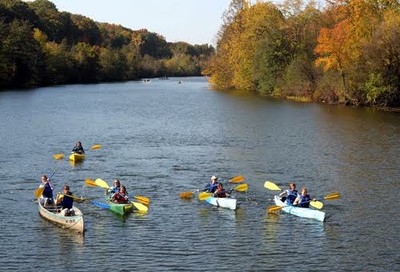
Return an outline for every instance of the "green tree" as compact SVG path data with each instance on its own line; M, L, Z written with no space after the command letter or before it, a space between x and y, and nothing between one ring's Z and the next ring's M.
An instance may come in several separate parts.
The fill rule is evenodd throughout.
M12 85L19 86L35 84L39 83L39 73L38 69L42 54L40 45L33 37L32 25L26 22L16 19L9 25L9 30L3 41L3 53L6 57L7 68L5 73L8 79L8 83Z
M95 82L98 80L99 64L99 60L98 47L90 46L92 45L82 42L76 44L72 49L72 55L75 62L78 76L78 82L86 83L91 82Z

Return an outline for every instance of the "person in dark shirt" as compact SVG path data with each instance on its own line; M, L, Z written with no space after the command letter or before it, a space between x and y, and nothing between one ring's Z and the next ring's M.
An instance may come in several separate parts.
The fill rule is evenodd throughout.
M83 147L80 141L78 141L75 145L73 149L72 148L72 152L80 154L84 154L85 152Z
M50 181L46 175L42 175L41 179L42 183L43 188L44 187L42 195L44 202L43 202L45 207L49 205L54 204L53 195L53 188L50 182Z
M73 195L71 191L70 193L70 189L69 186L65 185L63 189L63 195L62 197L58 197L57 204L61 205L60 210L61 210L60 213L65 216L69 216L74 215L73 204Z

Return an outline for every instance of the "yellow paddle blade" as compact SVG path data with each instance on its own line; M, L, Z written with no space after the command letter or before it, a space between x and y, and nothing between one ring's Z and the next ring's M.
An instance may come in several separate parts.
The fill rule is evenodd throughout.
M95 180L95 184L100 187L108 189L110 188L108 184L103 180L99 178L98 178Z
M211 193L205 192L203 192L198 195L199 200L203 200L202 201L207 199L212 196L214 195Z
M273 213L282 209L284 206L270 206L269 208L268 206L267 212L269 213Z
M140 196L134 196L135 200L136 199L141 203L145 205L149 205L150 203L150 199L148 197Z
M53 158L57 160L61 159L65 157L65 154L60 154L62 153L58 154L54 154L53 157Z
M86 178L88 179L85 179L85 185L93 187L97 186L97 185L94 180L90 179Z
M183 192L179 194L179 197L182 198L192 198L194 194L193 192Z
M229 180L230 183L237 183L243 181L245 178L242 176L237 176Z
M91 150L100 149L101 147L101 145L99 144L97 144L90 147Z
M42 186L38 188L34 191L34 195L36 198L40 198L44 190L44 187Z
M241 184L234 188L234 190L241 192L249 190L248 189L248 184L244 183L245 184Z
M323 207L323 203L319 201L315 201L313 199L310 203L311 206L317 209L321 209Z
M324 197L324 200L333 200L340 199L340 193L338 192L334 192L336 193L332 193Z
M264 184L264 186L266 189L279 191L281 190L275 183L268 181L267 180Z
M139 212L143 213L147 213L148 211L148 207L144 205L143 204L138 202L134 202L132 201L133 204Z
M61 200L63 196L64 197L68 197L78 201L83 201L86 199L82 197L78 197L71 195L59 194L60 198L59 200Z

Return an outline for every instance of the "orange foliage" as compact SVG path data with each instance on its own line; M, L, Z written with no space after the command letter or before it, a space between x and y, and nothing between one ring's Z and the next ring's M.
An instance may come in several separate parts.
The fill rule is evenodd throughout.
M344 63L349 60L348 52L349 53L348 43L347 43L350 39L350 32L351 28L349 22L349 20L345 19L338 23L333 29L329 29L325 28L321 29L320 34L318 38L318 44L316 48L315 47L315 52L321 56L316 60L316 64L323 66L324 71L331 69L342 71L344 66Z

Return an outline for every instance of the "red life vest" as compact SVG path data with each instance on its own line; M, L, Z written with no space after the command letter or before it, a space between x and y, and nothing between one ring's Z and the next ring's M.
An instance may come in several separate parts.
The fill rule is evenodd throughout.
M119 194L121 193L116 193L114 196L115 201L119 203L125 203L129 202L125 199L125 195Z

